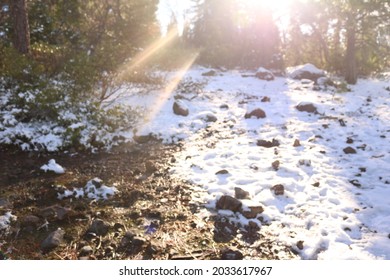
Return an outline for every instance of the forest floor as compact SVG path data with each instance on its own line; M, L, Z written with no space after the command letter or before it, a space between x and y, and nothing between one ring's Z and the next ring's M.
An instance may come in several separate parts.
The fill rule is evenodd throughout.
M67 153L45 154L33 152L24 152L8 147L0 147L0 216L11 212L15 218L7 232L0 240L0 258L5 259L181 259L274 259L296 257L289 248L284 247L259 233L257 226L243 230L217 215L207 218L202 217L203 206L197 204L190 199L194 185L172 178L169 174L170 165L175 161L174 152L180 150L180 144L172 145L165 145L158 142L150 142L146 144L127 144L117 148L109 153ZM69 190L82 187L93 178L100 178L105 185L117 186L118 192L107 200L92 200L88 198L73 198L58 199L59 193L65 189ZM39 169L53 157L65 168L66 174L57 174Z

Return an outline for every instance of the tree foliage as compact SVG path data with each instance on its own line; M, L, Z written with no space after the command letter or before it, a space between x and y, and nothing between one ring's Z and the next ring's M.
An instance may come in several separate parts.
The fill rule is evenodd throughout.
M232 0L207 0L205 1L198 1L195 7L197 16L192 24L188 25L185 34L188 43L201 49L200 62L213 65L233 67L231 66L242 66L248 68L263 66L270 67L278 67L276 59L279 52L280 40L278 29L267 6L255 5L251 6L251 2Z

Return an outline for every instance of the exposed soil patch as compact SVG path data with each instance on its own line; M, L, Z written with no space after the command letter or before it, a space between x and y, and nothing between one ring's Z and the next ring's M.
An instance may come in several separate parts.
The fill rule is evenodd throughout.
M42 154L31 152L22 152L12 148L0 147L0 215L10 212L18 219L13 222L7 234L2 233L0 244L0 253L4 258L19 259L223 259L225 250L239 250L244 258L257 259L280 259L280 250L284 251L283 258L294 258L289 248L280 248L276 249L271 238L263 236L259 228L241 228L215 216L207 219L197 215L203 206L191 201L192 185L172 178L169 172L174 153L180 150L180 145L166 145L156 142L147 144L125 145L109 153L68 153ZM77 198L73 195L59 200L58 195L62 192L84 187L93 178L99 178L106 186L114 186L118 191L106 200L94 200L87 197ZM66 171L63 175L44 171L39 168L50 160L55 159Z

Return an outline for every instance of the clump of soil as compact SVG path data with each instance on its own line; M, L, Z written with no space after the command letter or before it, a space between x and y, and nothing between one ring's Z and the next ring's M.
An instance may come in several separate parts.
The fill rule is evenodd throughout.
M2 258L15 259L222 259L226 250L239 250L243 258L258 259L281 259L279 252L283 250L283 258L294 258L289 248L275 249L270 238L262 235L257 227L241 229L216 215L206 219L197 214L204 208L190 199L195 186L170 177L170 167L174 160L173 155L180 150L180 145L164 145L158 142L149 142L145 144L126 144L108 153L64 152L53 154L45 154L34 152L24 152L4 146L0 147L0 200L4 202L0 206L0 215L10 211L17 219L0 241L0 254ZM106 186L114 186L118 191L106 200L94 200L85 196L77 198L73 195L59 200L58 194L81 188L94 178L99 178ZM63 175L44 171L39 168L51 159L55 159L66 171Z

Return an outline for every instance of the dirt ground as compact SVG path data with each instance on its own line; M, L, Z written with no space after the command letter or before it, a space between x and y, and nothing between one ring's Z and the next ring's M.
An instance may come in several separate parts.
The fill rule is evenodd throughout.
M287 259L297 257L291 249L276 242L274 238L263 233L256 224L244 227L232 223L216 213L207 218L197 215L205 208L191 200L191 195L194 190L194 186L184 181L178 181L170 176L170 167L175 161L174 153L181 149L181 145L164 145L158 142L150 142L146 144L127 144L117 148L109 153L65 152L52 154L33 152L23 152L11 147L0 147L0 216L10 211L16 218L7 232L0 232L0 259L169 259ZM115 195L106 200L95 201L88 198L70 198L58 199L58 194L66 190L84 187L92 178L100 178L106 186L114 186L119 190ZM63 175L44 171L39 168L51 159L53 159L67 170ZM51 243L47 246L47 239L51 238ZM58 235L52 234L56 232L63 232Z

